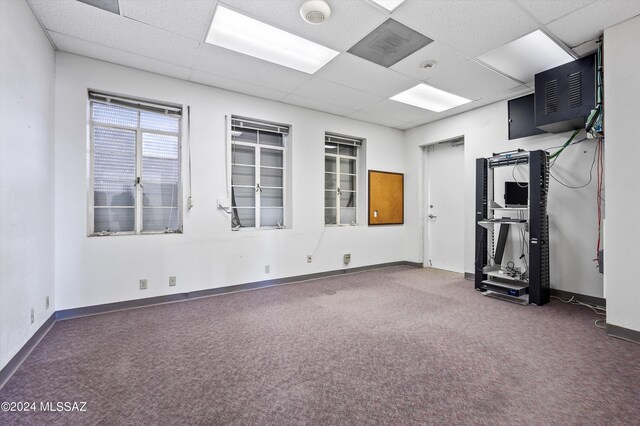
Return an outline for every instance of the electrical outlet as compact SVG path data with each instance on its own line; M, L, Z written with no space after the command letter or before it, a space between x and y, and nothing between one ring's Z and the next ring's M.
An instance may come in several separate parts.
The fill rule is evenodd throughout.
M45 300L45 309L48 310L50 305L50 300L48 295Z
M148 288L147 279L141 279L139 282L140 290L146 290Z
M351 254L344 254L343 257L343 261L345 265L349 264L351 260Z
M270 265L265 265L265 274L269 274L270 272Z
M30 321L32 325L35 321L35 313L33 308L31 308L30 315Z
M312 255L307 255L307 263L312 263Z
M176 286L176 277L174 276L170 276L169 279L169 286Z

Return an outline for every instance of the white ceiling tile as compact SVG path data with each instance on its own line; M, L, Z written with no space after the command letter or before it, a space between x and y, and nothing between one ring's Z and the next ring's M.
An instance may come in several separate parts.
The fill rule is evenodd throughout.
M395 19L433 39L444 43L471 57L475 57L537 29L538 25L528 14L514 3L503 0L471 0L461 1L439 0L429 1L408 1L392 15Z
M440 42L435 41L419 50L413 54L393 65L391 69L395 70L403 74L423 81L442 73L466 61L470 58ZM432 69L424 69L419 66L427 60L436 60L436 66Z
M313 77L292 93L296 95L321 101L327 103L338 105L353 109L360 109L365 107L382 99L382 97L355 90L347 87Z
M265 61L220 47L204 43L195 67L198 70L245 82L288 92L292 91L311 78L308 74Z
M122 15L129 18L154 26L200 41L204 41L212 18L215 2L211 0L170 1L164 0L119 0Z
M340 51L345 51L359 41L388 18L388 14L381 9L365 1L345 0L330 1L331 15L329 19L320 25L311 25L303 20L299 11L300 7L305 0L227 0L223 3L244 14L330 48Z
M469 99L476 100L517 87L520 84L504 76L481 65L473 60L470 60L444 74L441 74L427 81L428 84L438 88Z
M563 16L582 8L598 0L516 0L534 16L544 24L548 23Z
M316 77L362 91L385 97L389 97L416 85L418 81L397 72L348 53L342 53L321 69L314 75Z
M144 56L188 67L192 66L196 59L200 45L197 41L130 19L120 16L74 0L29 0L29 3L46 29L105 46L119 49Z
M89 57L113 63L181 79L189 79L190 68L184 67L116 49L99 45L62 34L53 32L49 32L50 37L59 50Z
M361 110L364 113L369 113L384 117L392 117L404 122L409 122L432 115L437 113L388 99L384 99Z
M341 106L327 103L315 99L311 99L296 95L291 94L282 99L282 102L315 110L334 114L342 116L346 116L351 113L355 112L355 110Z
M193 82L224 89L262 98L276 100L280 100L288 94L282 91L267 87L263 87L257 85L235 80L225 77L210 74L200 71L193 71L190 80Z
M387 116L383 116L368 112L363 111L359 111L348 116L351 118L376 124L385 126L390 127L397 128L407 123L394 117Z
M576 46L601 35L604 29L614 25L639 14L640 14L640 0L601 0L550 23L547 28L568 45L572 47Z

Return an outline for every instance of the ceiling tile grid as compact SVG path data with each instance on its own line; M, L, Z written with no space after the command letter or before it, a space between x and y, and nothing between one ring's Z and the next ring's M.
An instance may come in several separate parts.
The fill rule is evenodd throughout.
M299 10L303 0L119 0L120 16L74 0L26 0L58 49L139 69L264 98L402 129L409 128L531 91L531 85L524 86L476 61L478 56L540 28L569 46L579 55L594 52L593 40L606 28L640 14L640 0L407 0L392 12L365 0L327 0L332 10L331 17L321 25L310 25L301 18ZM308 74L205 43L205 38L218 3L251 17L341 52L338 56L313 75ZM390 17L435 41L388 68L383 67L345 52ZM387 99L414 86L422 82L474 101L437 114ZM429 69L420 68L426 60L436 61L436 67Z

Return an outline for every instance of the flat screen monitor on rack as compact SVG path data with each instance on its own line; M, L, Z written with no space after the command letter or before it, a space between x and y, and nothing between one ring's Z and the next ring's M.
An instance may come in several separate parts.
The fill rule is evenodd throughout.
M526 208L528 205L528 183L524 182L515 182L505 181L505 207L510 208Z

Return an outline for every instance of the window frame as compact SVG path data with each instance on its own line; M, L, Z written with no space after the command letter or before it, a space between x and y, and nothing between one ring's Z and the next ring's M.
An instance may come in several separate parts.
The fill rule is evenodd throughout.
M288 155L291 130L290 125L235 115L227 115L227 189L229 197L230 230L235 231L251 231L281 229L287 229L288 217L287 212L289 200L287 196L288 192ZM258 192L262 193L262 189L282 189L282 223L278 225L271 225L261 226L261 209L270 207L263 207L261 197ZM234 185L232 181L233 165L249 167L254 167L254 186ZM253 207L235 207L232 202L233 187L251 188L255 190ZM282 169L282 187L261 186L261 167L277 169ZM233 164L233 149L235 145L254 148L254 165ZM234 209L254 209L254 226L241 226L233 227ZM263 149L282 151L282 167L262 166L262 153ZM232 133L234 127L244 127L258 132L255 143L233 140ZM282 146L260 144L260 131L264 131L282 134ZM233 123L237 121L248 125L237 126ZM260 191L257 190L259 184Z
M88 98L88 150L89 154L87 159L88 165L88 213L87 217L89 237L135 235L174 234L183 234L183 199L182 158L183 108L180 106L152 101L145 101L126 96L105 94L104 92L95 92L90 90ZM95 231L95 127L122 130L135 132L136 136L135 158L136 180L140 179L140 183L134 183L134 231ZM143 194L144 180L142 180L143 144L143 133L177 137L177 162L178 168L177 199L178 227L174 230L163 230L143 231ZM100 103L106 105L112 105L137 111L138 117L138 124L136 128L112 124L95 123L93 119L93 109L94 103ZM142 110L155 113L172 111L174 116L178 117L178 133L145 128L140 125L140 114Z
M324 145L325 143L324 156L325 163L324 170L324 183L323 188L324 192L323 213L324 226L333 227L358 226L359 200L361 180L360 166L360 159L365 139L357 137L343 135L331 132L325 132ZM340 198L341 194L340 185L340 178L342 174L350 176L354 176L356 181L355 190L345 190L354 194L355 206L353 207L354 211L354 221L347 223L341 223L341 211ZM327 207L326 202L326 193L334 190L327 189L326 178L328 173L335 175L335 182L336 202L335 207ZM340 169L341 159L355 160L355 173L341 173ZM355 156L345 155L340 154L340 145L354 147L356 151ZM327 209L335 209L336 213L336 223L326 223L326 216ZM335 160L335 172L328 172L326 168L326 161L327 157L331 158ZM336 144L336 154L327 152L326 143Z

